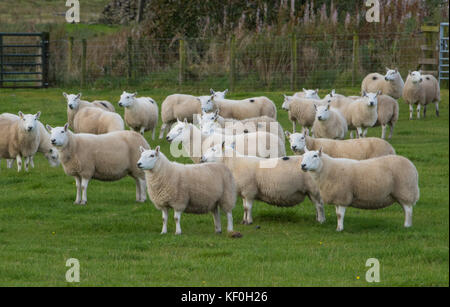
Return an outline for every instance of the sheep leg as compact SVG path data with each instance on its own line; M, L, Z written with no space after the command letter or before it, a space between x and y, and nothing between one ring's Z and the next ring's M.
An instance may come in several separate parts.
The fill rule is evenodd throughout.
M144 135L145 129L145 127L141 127L140 130L140 134L143 135Z
M410 115L409 119L412 120L413 118L413 106L411 103L409 106L410 114Z
M387 125L385 124L383 124L382 127L382 134L381 138L384 139L385 139Z
M89 181L89 179L83 178L81 178L81 184L82 198L80 203L81 205L85 205L87 202L87 189Z
M361 127L357 127L357 134L358 138L363 138L363 131Z
M152 140L155 140L156 130L156 128L153 128L152 131Z
M81 198L81 180L78 176L74 177L76 182L76 188L77 190L76 195L76 199L74 203L75 204L80 204Z
M389 137L387 138L391 139L393 134L394 126L394 124L391 124L390 126L390 130Z
M420 119L420 111L421 107L420 102L417 106L416 113L417 111L417 119Z
M349 136L350 139L353 139L353 130L351 130Z
M18 170L18 172L20 172L22 168L22 159L20 155L18 155L17 154L16 159Z
M139 202L145 202L146 198L145 191L145 180L138 178L135 179L136 185L136 201Z
M368 128L365 128L363 133L363 137L365 138L368 132Z
M165 123L163 123L163 125L161 127L159 138L160 139L162 139L164 137L166 126L167 128L167 124Z
M213 215L215 228L215 232L219 234L222 233L221 225L220 212L218 205L214 210Z
M30 157L30 162L31 168L32 168L36 167L34 165L34 155Z
M312 195L308 195L310 199L314 204L316 209L316 220L321 224L325 222L326 218L325 218L323 201L321 200L320 196L316 197Z
M426 113L427 105L424 105L423 110L423 118L425 118L426 117Z
M253 223L252 214L252 208L253 200L245 199L245 198L243 199L244 205L244 217L245 221L242 223L249 225Z
M439 117L439 102L435 102L436 116Z
M162 210L162 216L163 224L161 234L166 234L167 232L168 215L168 210L169 209L165 208L160 209Z
M140 189L141 195L140 193L140 198L142 202L145 202L147 198L146 187L146 183L145 179L139 179Z
M339 231L339 232L344 230L344 217L345 215L346 207L342 206L336 206L337 223L337 231Z
M405 218L404 227L408 228L412 226L412 222L413 206L411 205L403 205L402 203L403 210L404 208Z
M8 159L6 160L7 162L7 168L10 169L12 168L14 161L14 159Z
M175 211L174 213L174 217L176 225L176 230L175 234L178 235L180 235L182 233L180 224L181 214L183 212L179 211Z
M296 133L296 121L293 121L293 133Z
M233 219L232 212L227 212L227 231L229 232L233 232Z
M25 157L25 171L28 172L29 168L30 161L30 157Z

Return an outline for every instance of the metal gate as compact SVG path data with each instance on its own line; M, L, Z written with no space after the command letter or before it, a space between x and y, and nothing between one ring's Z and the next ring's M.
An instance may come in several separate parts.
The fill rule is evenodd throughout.
M37 88L48 87L49 57L49 32L35 33L0 33L0 88Z
M448 80L449 78L449 23L441 23L440 26L440 33L439 56L439 82L442 80Z

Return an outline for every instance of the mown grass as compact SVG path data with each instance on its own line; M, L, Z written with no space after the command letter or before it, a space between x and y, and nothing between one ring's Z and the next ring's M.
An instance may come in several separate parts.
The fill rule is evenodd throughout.
M88 191L89 204L84 207L73 205L75 194L74 180L64 174L62 168L50 168L42 156L37 156L35 168L29 174L7 169L3 160L0 167L0 286L64 286L69 285L65 280L65 263L68 258L78 258L81 266L81 286L119 286L332 286L449 286L449 280L449 162L449 130L448 89L442 92L441 117L437 119L431 110L425 120L408 121L407 106L400 100L401 114L392 142L398 154L410 158L419 170L421 197L414 211L414 228L403 229L403 211L399 205L376 211L349 209L345 221L345 232L335 232L336 220L334 207L326 206L327 223L320 225L314 220L315 214L312 204L308 201L294 208L278 208L259 202L254 205L254 226L239 225L243 212L240 198L234 211L235 228L243 234L243 238L236 239L214 234L213 220L211 215L183 215L181 220L183 235L175 237L173 219L169 219L169 234L161 236L161 215L150 202L139 204L134 201L134 181L130 178L111 183L91 181ZM0 113L22 111L28 113L42 111L42 122L55 126L64 124L66 120L65 102L61 94L62 89L39 90L0 90ZM280 92L248 92L229 95L235 97L265 95L274 100L279 108L279 119L284 128L291 128L286 112L281 110L282 96ZM381 283L371 285L365 281L366 259L379 258L381 266ZM90 100L103 98L116 104L121 90L85 90L82 97ZM141 95L148 95L160 102L173 91L159 89L139 91ZM170 154L166 141L152 141L147 133L150 146L161 144L163 153ZM380 136L380 128L370 129L369 136ZM356 94L357 89L345 89L342 94ZM183 158L177 160L185 162L190 160Z

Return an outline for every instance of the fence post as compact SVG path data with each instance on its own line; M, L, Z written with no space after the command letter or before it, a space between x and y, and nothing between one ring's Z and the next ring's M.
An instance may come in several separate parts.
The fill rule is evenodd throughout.
M49 41L50 39L49 32L43 32L42 35L42 47L41 51L42 55L42 61L41 59L42 65L42 87L48 87L49 83Z
M74 37L70 36L72 37L69 37L68 56L68 72L71 73L73 68L73 51L74 41Z
M0 87L3 87L3 37L0 33Z
M128 79L129 81L132 79L133 75L133 67L132 46L132 38L130 35L127 39L127 50L128 68Z
M143 14L144 10L145 0L139 0L138 4L138 8L137 21L139 23L141 22L143 18Z
M180 64L179 71L179 83L180 87L182 85L184 81L184 77L186 61L185 47L185 43L184 39L180 39L179 42L179 66Z
M291 38L291 85L291 91L294 91L296 86L296 71L298 66L297 65L297 41L295 32L293 32Z
M352 87L354 87L359 67L359 36L356 34L354 34L353 39L353 46L352 65Z
M87 65L87 41L86 39L82 39L82 49L81 68L81 87L83 88L86 84Z
M235 86L236 68L235 50L236 40L234 35L232 35L230 42L230 68L229 85L230 91L233 91Z

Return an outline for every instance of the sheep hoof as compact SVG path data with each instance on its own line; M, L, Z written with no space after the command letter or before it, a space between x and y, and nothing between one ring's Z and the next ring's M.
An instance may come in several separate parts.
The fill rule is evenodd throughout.
M222 230L218 230L214 233L218 234L222 234Z
M233 231L229 233L229 236L232 238L242 238L243 236L240 232L234 231Z
M175 232L175 235L181 235L183 233L179 232Z
M247 225L247 221L246 220L242 220L241 224L245 225L246 223Z
M343 228L339 228L339 227L335 230L338 232L342 232L343 230Z
M87 201L82 201L78 204L83 206L87 204Z
M168 233L165 231L163 231L159 234L164 235Z

